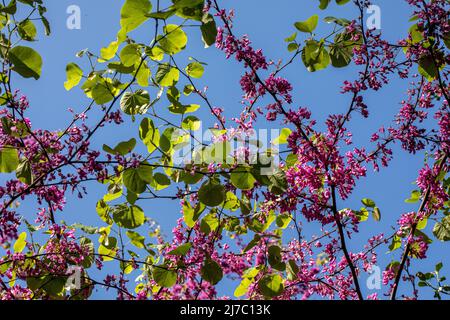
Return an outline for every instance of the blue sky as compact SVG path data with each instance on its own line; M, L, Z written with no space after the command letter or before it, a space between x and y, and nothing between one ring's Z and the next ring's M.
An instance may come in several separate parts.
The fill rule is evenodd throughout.
M47 0L48 15L53 31L51 36L31 45L40 52L44 60L43 77L38 81L15 78L14 83L31 101L30 117L35 127L58 129L63 128L70 118L69 106L79 112L89 102L78 88L66 93L64 86L66 64L73 61L81 64L74 55L85 47L96 53L114 39L119 27L119 12L123 1L109 0ZM320 12L317 6L318 1L279 0L275 2L267 0L231 0L220 2L223 6L236 9L235 34L248 34L255 48L262 48L269 58L286 60L290 57L283 39L294 31L293 23L317 13L323 18L330 15L350 18L355 16L355 12L350 10L351 6L339 7L331 5L329 10ZM362 180L352 196L342 207L360 208L360 198L368 197L374 199L382 211L382 220L379 224L370 220L361 226L361 234L349 242L350 249L361 249L361 244L372 235L384 232L389 235L400 213L417 209L414 205L405 204L404 200L414 188L412 184L423 161L422 155L413 156L400 151L397 145L395 149L395 160L379 174L371 174ZM350 97L339 93L341 83L346 79L354 79L355 68L336 69L332 68L312 74L297 60L283 75L289 79L295 88L294 97L296 105L309 107L319 122L329 113L346 112ZM241 91L238 83L243 67L233 61L225 61L223 54L213 48L204 50L198 34L192 34L185 54L180 55L179 62L191 56L208 63L204 77L199 82L199 87L209 84L208 96L215 106L225 107L227 115L237 115L240 109ZM355 117L349 127L353 131L355 144L362 143L383 124L389 124L405 95L408 83L394 79L390 85L378 92L370 92L365 96L372 115L368 121ZM382 11L382 30L387 39L394 41L404 36L409 28L410 11L404 0L378 0L373 2L380 6ZM58 217L69 222L79 221L88 224L96 224L100 222L95 212L95 203L105 191L94 184L89 184L89 196L81 201L69 198L65 214ZM160 201L143 206L148 216L157 220L161 225L165 234L170 238L170 231L179 215L179 205L175 202ZM137 134L137 124L104 129L93 142L98 145L126 140ZM413 262L427 272L432 270L438 261L449 262L444 247L436 241L429 252L430 260ZM81 9L81 30L70 30L66 28L66 10L69 5L78 5ZM145 25L134 35L138 38L151 39L151 25ZM225 293L231 295L236 285L225 281L220 288ZM392 259L380 250L380 266L384 267ZM324 34L329 31L330 26L322 22L319 27L319 33ZM110 294L95 293L94 298L112 297ZM24 203L24 208L33 208L31 204ZM450 266L445 265L443 271L450 271ZM317 230L317 226L311 226L310 232ZM363 288L366 279L362 276Z

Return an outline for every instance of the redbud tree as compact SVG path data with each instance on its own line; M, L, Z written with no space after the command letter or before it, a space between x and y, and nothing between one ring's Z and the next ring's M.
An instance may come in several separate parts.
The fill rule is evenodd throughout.
M44 0L11 0L0 3L0 90L0 173L0 299L88 299L96 291L111 291L120 299L376 299L419 298L426 289L440 299L450 294L440 262L434 270L410 271L424 259L433 243L450 241L449 163L450 142L449 83L450 41L449 2L445 0L404 0L411 11L410 29L395 44L385 40L381 31L366 25L368 0L325 0L304 2L322 12L333 6L353 6L354 19L312 16L304 21L293 21L285 41L291 58L285 61L265 56L263 49L254 47L250 38L234 29L234 11L219 0L124 0L120 15L120 28L115 39L96 53L86 49L78 53L78 60L67 65L65 90L81 90L91 102L84 106L75 102L71 121L55 131L34 127L28 112L33 104L13 82L20 76L37 82L45 69L41 55L31 46L41 33L52 36ZM392 145L400 145L403 153L421 155L425 160L408 200L411 212L396 212L383 207L370 198L361 199L362 205L354 209L347 200L370 172L383 171L395 156ZM292 79L285 78L286 69L300 67L319 74L322 69L348 68L354 75L338 87L348 104L330 110L321 124L293 93ZM227 110L216 105L197 81L208 71L208 63L188 56L188 37L202 39L205 50L215 51L225 66L233 59L241 65L241 105ZM371 121L371 105L364 97L390 85L392 79L410 84L394 119L386 119L363 145L354 145L350 129L353 118ZM66 202L82 201L89 192L88 182L98 184L104 191L91 211L96 217L96 226L64 223ZM178 201L179 211L165 213L176 218L169 238L143 208L146 203L163 206L169 201ZM394 216L398 222L387 235L373 228L365 242L351 243L367 219L380 220L382 212ZM129 138L117 137L117 144L96 149L106 127L128 126ZM381 267L382 292L366 295L362 279L376 267ZM263 144L252 134L267 125L282 128L271 144ZM209 143L201 139L202 123L211 123ZM378 255L388 251L393 262L379 266ZM134 39L135 30L146 28L147 39ZM319 23L329 30L325 35L317 31ZM207 86L228 86L218 79ZM224 296L222 282L231 287ZM33 211L22 209L25 202Z

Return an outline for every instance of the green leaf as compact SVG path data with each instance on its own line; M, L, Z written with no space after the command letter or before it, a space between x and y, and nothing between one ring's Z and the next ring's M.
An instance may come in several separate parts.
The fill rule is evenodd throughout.
M415 24L410 27L409 32L411 36L412 42L414 44L420 43L424 38L423 34L423 30L420 30L417 24Z
M389 247L390 252L394 251L400 248L401 248L402 244L401 238L399 236L395 235L393 238L391 243Z
M150 118L146 118L141 121L141 122L139 130L140 136L140 138L147 147L149 154L153 153L156 150L160 143L160 134L159 129L155 127L153 122Z
M317 27L319 18L318 15L313 15L305 21L296 22L294 25L299 31L307 33L312 33L316 28Z
M202 77L204 72L204 68L202 64L198 62L192 62L194 63L190 63L186 68L186 73L191 77L196 78L200 78Z
M126 1L121 10L121 17L120 24L123 30L127 33L137 28L148 19L147 16L151 11L152 7L150 0L126 0Z
M157 191L159 191L165 189L170 186L171 182L168 176L162 173L158 172L154 174L152 183L151 184L152 187Z
M201 222L200 229L204 234L208 234L212 232L215 232L219 226L219 220L216 215L216 214L211 212L203 218Z
M123 182L127 189L137 194L141 194L141 193L145 192L147 185L148 184L153 182L153 171L151 166L145 165L143 164L136 168L130 168L126 170L123 174Z
M107 47L101 48L100 53L101 59L105 60L106 61L110 60L115 57L115 56L120 44L121 43L117 40L110 43Z
M258 285L259 291L265 296L269 298L273 298L278 296L283 293L284 289L283 280L281 276L277 274L272 274L270 275L266 275L262 278L259 280Z
M201 120L194 116L187 116L183 121L181 125L183 129L187 130L196 131L200 129L201 125Z
M185 256L189 251L192 247L192 244L190 243L186 243L181 245L167 253L168 255Z
M292 130L288 128L283 128L279 136L273 140L273 143L276 145L286 144L288 143L288 139L292 132Z
M375 203L372 199L366 198L365 198L361 200L362 204L366 206L366 207L373 208L377 205Z
M136 144L136 139L133 138L127 141L121 142L116 146L112 148L106 145L103 145L103 150L108 153L115 155L119 154L123 156L129 153L135 148Z
M436 222L436 223L433 229L433 233L438 240L443 241L450 241L450 216L446 216L440 221L442 222Z
M240 203L238 198L237 197L233 192L229 191L226 194L226 200L224 204L224 209L235 211L240 207Z
M98 249L98 253L103 257L101 258L105 261L109 261L113 260L115 256L116 256L118 251L117 244L117 239L114 237L106 237L105 239L100 245Z
M120 104L121 110L126 114L131 115L142 114L146 112L149 106L150 102L150 97L148 92L144 90L139 89L134 92L128 92L124 93L121 99Z
M16 0L11 0L8 5L0 5L0 11L1 13L5 13L13 15L17 12L17 4Z
M19 164L19 159L17 150L15 148L8 146L4 146L0 151L0 173L10 173L16 170Z
M375 206L373 210L372 215L375 221L377 221L377 222L381 220L381 213L379 208Z
M428 223L428 217L427 219L426 217L418 221L417 226L417 230L421 230L425 229Z
M242 276L242 280L238 287L236 289L234 293L235 296L238 297L245 295L247 292L249 287L252 283L254 279L258 274L261 270L258 268L250 268L246 270Z
M134 66L126 67L120 62L112 62L108 64L108 68L119 73L128 74L132 74L135 70Z
M319 8L322 10L325 10L328 6L331 1L332 0L319 0L320 2Z
M204 183L199 190L198 193L199 200L204 204L211 207L215 207L221 204L225 199L225 187L218 183L214 182L211 180Z
M140 62L141 56L139 50L139 45L135 44L127 44L121 51L119 55L122 63L125 67L129 67L135 65L135 64Z
M138 248L145 248L145 237L134 231L132 231L128 230L126 233L132 244Z
M25 20L18 24L18 32L20 36L23 40L30 41L34 41L36 37L37 33L36 27L32 21L28 19Z
M299 45L295 43L289 43L287 48L289 52L291 52L295 51L299 49Z
M156 283L162 287L169 288L176 284L177 280L177 274L176 272L172 270L168 270L165 266L157 266L153 268L153 279L154 279Z
M113 100L114 96L111 90L110 84L106 82L99 82L91 89L92 97L97 105L101 105L105 104Z
M94 245L92 241L88 238L84 237L80 237L80 247L86 250L82 252L87 252L89 253L85 258L82 263L82 266L86 269L90 268L94 262L95 260L95 255L94 257L95 252Z
M32 184L33 180L33 176L31 166L29 161L27 160L24 160L20 161L19 165L16 170L16 176L21 182L26 184L28 185Z
M113 223L113 221L110 216L109 211L110 213L110 208L108 204L103 200L99 200L96 205L96 211L99 217L105 222L110 225L114 224Z
M281 249L279 246L270 246L268 249L268 261L270 265L271 266L275 269L280 271L284 271L286 268L286 264L282 262Z
M433 58L430 56L425 56L419 60L419 65L418 69L420 74L424 76L430 82L438 78L439 73L439 69L436 65Z
M183 50L186 46L188 40L186 35L184 31L182 30L181 26L170 24L163 28L165 34L162 36L158 36L157 41L158 39L159 46L164 52L168 54L173 55Z
M288 280L292 281L298 278L299 268L294 260L289 260L286 266L287 276L288 274Z
M231 172L231 176L230 180L233 185L234 186L239 189L244 190L249 190L253 189L255 182L256 184L256 180L255 178L250 171L250 168L240 167L238 167Z
M369 215L369 211L364 207L363 207L359 210L361 211L357 211L356 214L360 222L364 222L364 221L368 220Z
M283 40L286 42L292 42L297 38L297 34L299 33L295 32L293 34Z
M20 253L25 249L26 245L26 240L27 236L26 232L22 232L18 237L14 244L13 248L15 253Z
M33 49L28 47L20 46L16 46L9 51L8 57L12 64L14 65L13 70L25 78L30 78L39 79L41 75L42 65L43 64L41 56Z
M201 30L202 35L202 39L205 45L205 47L208 47L215 43L217 35L217 28L216 23L213 16L210 14L208 14L203 16L202 20L202 24L200 28Z
M66 66L66 72L67 80L64 84L65 89L68 91L79 84L81 80L83 75L83 71L82 70L78 65L74 63L71 63Z
M325 17L324 20L327 23L334 23L341 26L347 26L352 22L344 18L338 18L330 16L327 17Z
M443 35L443 40L445 45L449 50L450 48L450 32L447 33Z
M353 55L353 47L355 47L351 45L347 42L339 42L341 43L336 43L331 46L330 49L330 57L333 67L340 68L348 66L351 63Z
M165 87L173 86L178 82L179 78L179 73L178 69L174 68L168 63L164 63L159 65L157 72L155 76L155 80L160 86Z
M145 216L144 213L140 207L134 205L129 207L125 205L118 205L113 210L113 220L121 227L128 229L134 229L144 224L145 220Z
M415 190L411 192L411 194L410 198L406 199L405 202L405 203L409 203L412 204L416 203L420 200L421 194L422 193L418 190Z
M136 61L135 67L136 69L140 66L139 70L138 71L136 75L136 79L139 86L144 87L148 87L149 85L149 80L151 73L151 71L146 61L144 61L141 65L139 60L137 63ZM144 113L147 111L147 107L140 111L142 112L140 113Z
M154 13L147 14L147 17L155 19L164 20L166 20L175 14L176 10L172 9L173 10L164 11L152 12Z
M201 275L203 279L207 281L212 285L216 285L223 277L223 271L220 265L215 261L210 258L207 258L204 264L201 269Z
M278 170L273 174L269 176L270 185L269 186L269 191L277 195L281 195L282 194L286 191L288 186L287 184L286 175L282 170Z
M261 236L257 234L255 234L254 238L250 241L244 249L243 252L245 253L252 249L253 248L258 245L261 239Z
M276 221L277 226L282 229L286 229L292 220L291 216L288 214L281 214L277 216Z
M200 206L205 207L203 204L199 203L199 204L196 208L192 208L191 204L189 202L185 202L182 209L183 211L184 220L186 224L189 228L194 228L195 224L203 210L200 210Z
M173 104L169 107L169 111L175 114L181 114L192 113L196 111L200 108L200 105L196 104L183 105L179 103L175 103L177 104Z
M28 277L26 281L27 281L27 285L31 290L36 291L42 288L46 293L52 297L62 297L67 280L67 276L62 276L46 275L39 277Z
M313 72L318 71L324 69L329 65L330 61L330 57L328 52L323 43L320 43L314 40L309 40L306 44L302 51L302 60L308 71Z
M173 6L175 8L192 8L200 5L204 3L204 0L175 0Z

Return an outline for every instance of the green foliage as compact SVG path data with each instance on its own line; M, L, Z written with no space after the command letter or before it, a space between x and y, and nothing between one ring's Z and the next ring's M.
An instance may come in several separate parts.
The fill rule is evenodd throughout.
M127 33L137 28L148 19L147 14L152 10L152 6L150 0L126 0L121 10L121 15L120 24L123 30Z
M155 76L155 80L160 86L165 87L173 86L178 82L179 78L179 70L173 67L168 63L162 63L158 68L157 72Z
M278 246L273 246L275 245L268 247L268 261L270 265L273 268L280 271L284 271L286 268L286 264L282 261L281 248Z
M420 200L421 194L421 192L417 190L415 190L411 192L411 194L410 198L406 199L405 202L405 203L409 203L412 204L416 203Z
M136 144L136 139L132 138L131 140L120 142L116 147L112 148L106 145L103 145L103 150L108 153L115 155L118 154L123 156L129 153L135 148Z
M258 285L259 290L265 297L269 298L273 298L278 296L283 293L284 289L284 286L282 277L278 274L273 274L269 275L266 275L259 280Z
M145 246L145 237L141 235L137 232L128 230L126 233L127 236L130 240L132 244L138 248L144 248Z
M145 220L145 216L143 211L140 207L133 205L134 206L120 205L112 208L113 219L116 224L121 227L128 229L135 229L144 224Z
M328 66L330 62L330 58L329 54L322 41L320 42L313 40L309 40L306 44L302 51L302 59L305 66L307 67L308 71L313 72L324 69Z
M71 63L67 65L66 70L67 80L64 84L65 89L68 91L79 84L81 80L83 75L83 71L82 70L78 65L74 63Z
M18 24L18 32L20 36L23 40L30 41L34 41L37 35L37 31L36 27L33 22L29 19L24 20Z
M23 183L30 185L33 183L34 179L33 173L32 172L31 165L29 161L25 159L26 160L21 160L16 170L16 177Z
M120 103L121 110L126 114L130 115L143 114L148 110L150 103L150 96L148 92L144 90L139 89L134 92L127 92L122 95Z
M209 180L202 185L198 192L198 196L200 201L207 206L214 207L218 206L225 201L225 187L220 184L212 180Z
M204 264L201 269L201 275L203 279L207 281L212 285L216 285L223 277L223 273L222 269L218 263L210 258L207 258Z
M192 62L194 63L190 63L186 68L186 73L191 77L196 78L200 78L202 77L204 72L204 68L202 64L198 62Z
M123 182L126 188L136 194L140 194L145 192L148 184L153 182L153 172L152 167L145 164L143 164L136 168L130 168L126 170L123 174Z
M167 267L163 266L155 266L153 269L153 278L157 284L161 286L162 287L169 288L176 284L177 279L177 275L176 271L168 269Z
M26 232L22 232L18 237L13 247L15 253L20 253L25 249L26 245L26 240L27 236Z
M31 48L23 46L16 46L9 51L8 57L13 65L13 70L25 78L30 78L39 79L41 75L42 65L43 64L42 59L38 52Z
M148 152L150 154L154 152L159 146L160 142L160 133L158 128L156 128L153 122L150 118L144 118L141 123L140 126L139 130L140 138L145 145L147 146Z
M210 14L205 14L202 18L202 23L201 27L202 39L205 45L205 47L208 47L214 44L216 40L217 34L217 28L216 23L213 16Z
M189 251L192 248L192 244L190 243L185 243L172 250L167 253L168 255L185 256Z
M302 32L308 33L312 33L317 27L319 18L318 15L314 15L304 21L297 22L294 24L297 29Z
M98 254L100 254L101 255L103 260L106 261L111 261L116 257L118 249L117 246L117 238L113 237L105 237L105 238L101 243L98 249Z
M243 190L252 190L256 182L255 178L250 171L252 169L249 167L238 167L231 172L231 178L230 180L233 185L237 188Z
M129 67L133 66L140 61L141 58L139 45L135 44L127 44L121 51L119 57L120 55L120 60L123 66L125 67Z
M45 276L32 277L28 277L26 280L28 288L36 292L42 289L45 293L54 298L57 298L62 296L64 292L64 288L67 281L67 276L44 275Z
M436 222L433 229L433 233L436 238L441 241L450 241L450 216L446 216L440 221Z
M319 0L320 2L319 8L323 10L327 9L328 6L332 0ZM351 0L335 0L336 4L341 5L343 5L349 2Z
M3 173L9 173L14 172L17 168L19 164L19 159L17 150L15 148L8 146L6 146L1 149L0 150L0 172Z
M188 39L186 34L181 27L182 26L170 24L164 27L164 35L158 37L159 46L166 54L173 55L183 50L186 46Z

